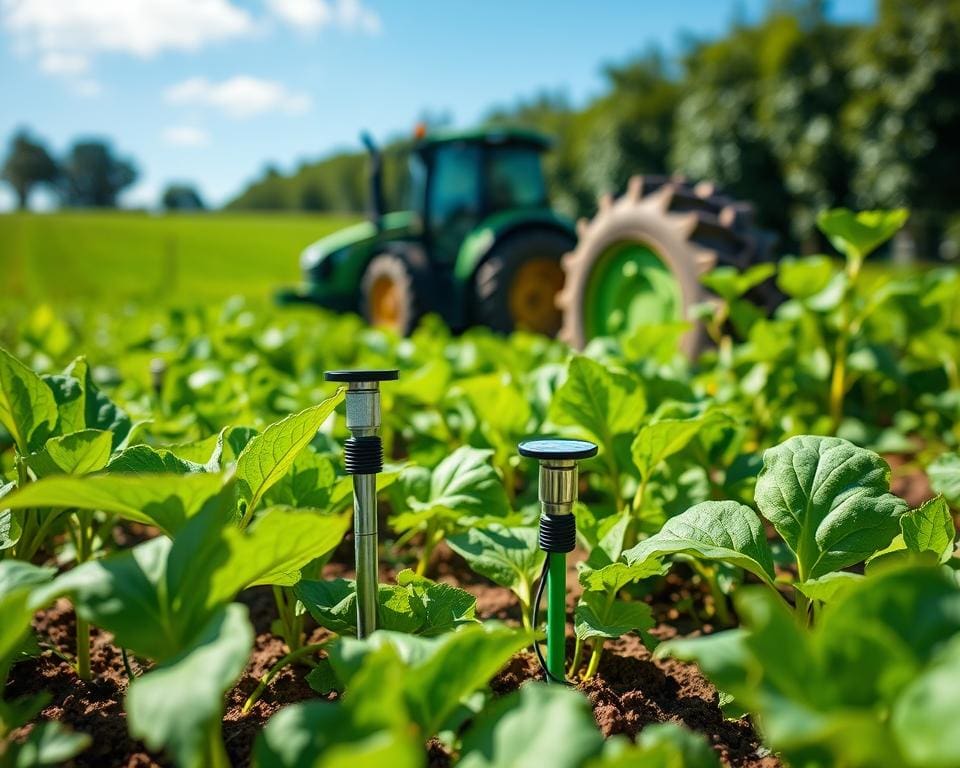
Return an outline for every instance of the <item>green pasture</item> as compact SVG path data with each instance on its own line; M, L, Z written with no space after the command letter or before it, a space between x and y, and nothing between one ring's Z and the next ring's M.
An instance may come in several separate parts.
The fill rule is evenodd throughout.
M163 305L218 301L238 293L255 300L267 300L278 287L299 280L298 256L302 248L323 235L356 221L349 216L293 214L228 214L224 213L161 215L115 212L73 212L69 213L0 215L0 306L46 303L61 305L95 302L107 308L132 301Z

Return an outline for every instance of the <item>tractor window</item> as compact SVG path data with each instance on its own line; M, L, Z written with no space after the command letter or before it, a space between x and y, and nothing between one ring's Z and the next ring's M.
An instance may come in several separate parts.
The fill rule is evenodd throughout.
M487 165L489 202L491 210L495 211L516 208L532 208L545 207L547 203L546 191L538 152L528 147L495 147L489 150Z
M429 199L429 213L433 228L457 227L461 224L475 221L479 213L479 191L480 187L479 170L479 149L476 145L466 144L451 144L439 148L434 155L430 182Z

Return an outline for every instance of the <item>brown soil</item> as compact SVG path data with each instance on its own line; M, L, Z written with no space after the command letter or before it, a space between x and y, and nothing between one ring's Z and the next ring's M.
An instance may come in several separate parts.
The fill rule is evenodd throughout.
M654 659L637 637L628 637L607 644L596 678L579 686L592 702L598 725L606 737L618 733L633 737L647 724L668 721L684 724L708 737L724 763L735 768L775 768L781 764L764 750L747 720L725 720L718 706L718 694L694 666L671 660ZM91 747L74 761L73 766L140 768L171 765L164 756L151 753L128 736L122 702L128 681L122 659L109 634L93 629L92 682L80 682L71 666L49 650L40 657L17 664L12 670L6 696L11 698L47 690L52 699L37 719L61 721L94 737ZM247 716L239 710L263 673L284 654L283 642L269 631L276 612L270 589L258 588L245 592L239 599L249 607L257 638L248 666L236 687L228 693L223 730L228 753L234 766L248 766L253 743L266 721L284 705L317 697L304 680L307 668L292 665L279 674ZM441 544L431 563L431 576L443 582L457 584L478 597L478 617L519 623L521 613L513 594L474 575L457 555ZM708 600L685 578L674 575L665 580L653 599L656 617L664 623L655 632L661 637L711 631L711 627L686 617L691 604L699 616L709 612ZM70 656L74 650L74 614L66 600L36 615L34 625L41 643ZM534 656L526 651L513 658L490 683L495 695L510 693L526 681L541 677ZM427 745L428 766L448 766L452 759L443 744L432 738ZM576 599L577 586L574 563L582 557L582 552L570 556L570 609ZM318 643L328 636L325 630L314 628L308 641ZM331 563L327 573L349 576L349 568ZM24 739L32 725L27 725L13 736ZM384 569L383 578L392 577L395 567ZM135 673L142 671L137 661L131 660Z
M898 454L890 454L883 456L891 468L891 490L910 504L911 508L916 508L934 496L928 477L921 467L917 465L916 461L909 461L908 457Z

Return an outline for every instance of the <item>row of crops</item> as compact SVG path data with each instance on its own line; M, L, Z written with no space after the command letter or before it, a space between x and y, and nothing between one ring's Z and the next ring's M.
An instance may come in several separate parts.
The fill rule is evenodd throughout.
M581 354L543 337L518 334L505 339L477 329L455 338L429 317L408 340L364 327L356 317L268 310L233 301L219 307L80 313L33 309L5 329L9 347L0 351L0 680L9 682L0 704L0 766L104 765L109 749L74 722L47 717L50 694L23 691L22 670L40 656L59 658L81 688L108 673L90 650L104 636L119 654L125 728L155 759L181 766L420 766L429 764L468 766L718 766L722 752L710 738L672 722L643 724L638 733L603 739L584 691L625 651L620 637L633 636L658 658L696 663L714 686L725 717L755 727L764 745L744 765L946 768L960 765L960 585L955 518L960 505L960 270L945 268L895 277L866 273L863 260L903 224L900 215L835 215L824 225L842 257L806 257L746 271L716 270L705 279L718 298L701 312L714 344L694 364L676 352L685 324L653 326L620 338L595 340ZM594 441L600 453L581 463L567 669L570 686L532 681L509 693L489 688L490 679L528 652L542 630L529 615L544 556L537 546L537 466L517 453L518 442L533 435L558 435ZM349 547L352 485L343 465L343 391L323 380L325 369L398 368L401 376L381 391L386 465L377 482L384 517L378 633L359 641ZM252 717L284 673L303 681L312 694L271 714L244 755L225 736L224 716L263 633L282 649L242 697L236 718ZM487 620L464 579L447 579L451 558L481 582L511 595L503 620ZM75 611L67 643L53 641L38 618L65 604ZM745 297L768 278L788 297L770 318ZM270 632L255 631L249 594L269 594ZM664 610L662 597L680 582L683 596Z

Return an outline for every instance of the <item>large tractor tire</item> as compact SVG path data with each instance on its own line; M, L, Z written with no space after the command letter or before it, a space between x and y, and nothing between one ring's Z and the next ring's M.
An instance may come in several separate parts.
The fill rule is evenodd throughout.
M419 248L413 247L395 249L374 256L370 261L361 280L360 312L369 325L392 330L402 336L409 335L427 310L425 303L430 298L429 274L425 256Z
M772 237L756 229L751 205L725 197L711 183L690 184L683 179L652 176L631 177L626 193L616 200L609 196L601 198L595 218L578 222L577 247L562 258L566 282L556 301L564 316L560 337L580 349L593 337L617 334L643 325L692 319L691 308L711 297L700 281L702 275L717 266L728 265L741 269L771 258ZM683 353L693 357L705 343L704 329L696 324L681 342ZM751 298L770 308L775 304L775 289L765 284Z
M564 276L559 260L573 245L571 238L561 232L547 229L527 229L508 235L499 243L494 246L490 254L478 267L474 276L472 318L473 323L487 326L499 332L509 333L515 330L525 330L555 336L560 329L562 321L561 311L556 304L556 297L563 285Z

